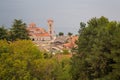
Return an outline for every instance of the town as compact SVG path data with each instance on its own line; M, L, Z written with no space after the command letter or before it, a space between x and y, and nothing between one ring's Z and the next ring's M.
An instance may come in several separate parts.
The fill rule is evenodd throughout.
M27 28L29 35L30 39L38 46L40 50L45 50L43 51L51 52L53 54L60 52L61 52L65 49L69 51L71 54L71 49L75 47L77 47L76 42L78 40L78 36L76 35L72 35L72 34L64 36L65 35L58 35L57 37L54 29L54 25L53 27L54 23L55 22L51 19L50 18L47 22L48 26L48 30L46 30L42 27L39 27L34 23L33 22L29 24Z
M120 80L120 9L119 11L120 5L120 0L0 0L0 80Z
M78 35L72 35L72 32L67 35L62 35L65 33L60 32L59 35L56 35L55 30L54 21L51 19L47 20L48 28L49 29L45 29L43 25L43 28L38 26L33 22L28 25L23 22L20 20L15 19L10 29L7 29L3 26L0 27L0 76L0 80L112 80L120 80L119 72L120 73L119 69L120 63L119 64L120 54L120 23L115 21L111 21L106 18L107 17L102 16L99 18L93 18L89 20L87 24L83 22L80 22L80 27ZM112 74L114 76L111 76L111 72ZM104 77L104 76L108 76L109 77Z

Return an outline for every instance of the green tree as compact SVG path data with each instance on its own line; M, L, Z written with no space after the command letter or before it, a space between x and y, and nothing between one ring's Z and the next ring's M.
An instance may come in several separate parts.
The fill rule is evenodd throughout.
M64 49L63 50L62 54L66 55L69 54L70 54L69 51L70 50Z
M68 32L68 36L72 36L73 34L74 33Z
M35 44L34 44L29 40L18 40L11 42L7 43L9 42L5 40L0 40L0 80L66 80L70 79L69 71L70 67L69 61L71 60L69 58L65 58L61 60L58 60L58 59L54 57L50 58L44 58L44 53L40 51L39 50Z
M4 40L5 41L1 40L3 41L0 41L1 45L0 46L0 80L32 80L37 77L30 75L33 74L35 69L34 70L32 65L34 61L39 59L43 59L43 53L39 51L39 50L32 42L27 40L22 40L21 42L21 40L8 43L8 42Z
M117 35L120 34L119 29L119 23L115 22L116 21L111 21L111 22L106 18L102 16L103 17L97 18L93 18L89 21L87 26L81 25L80 23L81 27L79 31L79 39L77 43L78 47L77 49L77 53L72 57L72 63L71 61L72 66L71 69L72 79L75 80L110 80L119 80L120 78L120 72L119 68L120 64L119 62L120 58L120 55L119 56L116 54L120 54L119 52L119 50L117 46L114 46L116 42L119 46L120 45L118 41L119 41L120 38L115 38L119 36ZM114 76L109 76L112 74L114 74Z
M54 78L52 79L57 80L71 80L70 69L70 58L66 55L57 54L53 57L54 63L55 61L54 65L55 67L53 72L53 76Z
M13 41L17 39L29 39L28 32L26 29L26 27L27 27L25 23L22 22L22 20L19 20L15 19L13 23L12 28L10 30L11 36L10 37L12 41Z
M64 36L64 33L63 32L59 32L59 36Z
M4 26L0 27L0 39L7 39L8 35L8 30L4 28Z

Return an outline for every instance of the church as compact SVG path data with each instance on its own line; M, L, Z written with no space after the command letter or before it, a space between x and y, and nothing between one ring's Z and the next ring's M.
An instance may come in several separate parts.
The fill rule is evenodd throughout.
M48 20L48 31L43 28L39 27L37 27L35 23L32 22L32 24L31 22L27 28L29 35L30 39L33 41L49 41L53 39L54 35L53 24L53 20L49 19L51 20Z

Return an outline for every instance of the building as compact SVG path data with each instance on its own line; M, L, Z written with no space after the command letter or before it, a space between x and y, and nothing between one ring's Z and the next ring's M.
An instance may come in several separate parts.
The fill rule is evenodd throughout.
M67 36L60 36L56 37L56 39L54 40L54 44L58 45L56 44L60 45L65 44L67 41L69 37Z
M64 44L63 43L63 47L69 49L73 48L77 46L76 43L77 39L78 41L78 36L71 36L68 40L68 42Z
M48 31L49 35L50 34L52 40L54 38L55 32L53 26L53 22L55 22L51 19L48 19L48 28L49 26Z
M44 28L38 27L37 27L35 23L30 23L28 27L27 28L27 29L29 33L29 37L30 37L32 41L47 41L51 40L51 34L50 36L49 32L47 32Z

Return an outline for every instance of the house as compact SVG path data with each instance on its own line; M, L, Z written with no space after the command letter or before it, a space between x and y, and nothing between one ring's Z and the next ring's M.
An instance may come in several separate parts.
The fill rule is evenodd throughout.
M68 42L64 44L63 45L64 48L70 49L74 47L76 47L76 41L78 40L78 36L71 36L68 40Z
M66 43L68 39L68 36L60 36L56 37L56 39L54 41L54 43L60 45Z
M37 27L35 23L30 23L28 27L27 28L27 29L29 33L29 37L30 37L32 41L47 41L51 40L51 36L44 28L38 27Z

